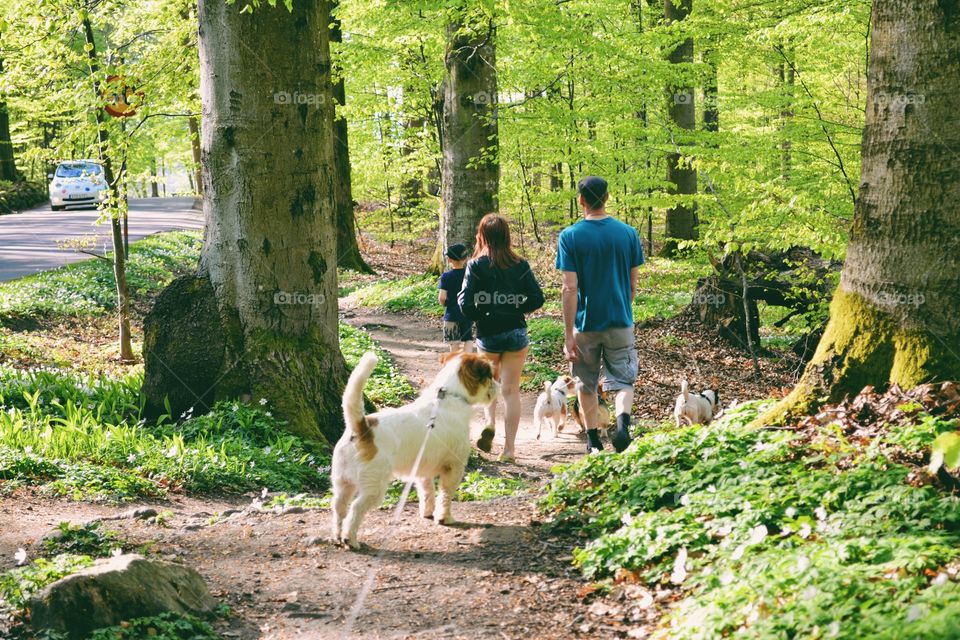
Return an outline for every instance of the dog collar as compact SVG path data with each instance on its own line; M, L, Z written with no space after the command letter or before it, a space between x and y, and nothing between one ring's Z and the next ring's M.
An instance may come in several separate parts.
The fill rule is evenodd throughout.
M458 399L465 403L469 405L470 403L469 399L463 395L459 393L452 391L445 387L440 387L437 392L437 398L438 402L443 400L445 397L450 396L454 398Z

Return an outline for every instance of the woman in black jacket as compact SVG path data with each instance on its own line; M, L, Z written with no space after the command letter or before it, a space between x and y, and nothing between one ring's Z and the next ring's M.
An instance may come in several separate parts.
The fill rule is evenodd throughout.
M467 265L462 288L458 296L458 303L464 315L476 323L478 349L493 362L496 376L501 381L501 390L506 408L504 419L505 431L505 445L499 460L514 462L516 437L521 413L519 384L529 345L525 315L538 309L544 304L544 295L528 263L511 249L509 224L503 217L489 213L480 221L476 237L474 257ZM477 444L481 450L489 452L495 432L496 416L496 400L485 410L487 423Z

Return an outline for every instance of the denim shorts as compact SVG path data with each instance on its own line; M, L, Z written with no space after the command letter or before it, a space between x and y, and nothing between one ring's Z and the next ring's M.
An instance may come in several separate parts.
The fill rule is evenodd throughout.
M516 352L525 348L529 345L529 341L526 327L522 327L504 332L484 337L478 337L477 342L480 350L490 353L501 354L507 352Z

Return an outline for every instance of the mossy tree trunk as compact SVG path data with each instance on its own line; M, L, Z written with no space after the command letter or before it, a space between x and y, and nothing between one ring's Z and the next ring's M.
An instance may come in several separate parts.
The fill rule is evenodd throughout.
M492 18L476 9L468 9L460 4L449 9L450 15L447 27L446 74L443 85L443 146L441 227L439 256L451 244L463 243L472 248L479 220L486 214L497 210L499 185L498 126L496 117L497 83L495 52L495 28Z
M670 143L671 151L667 156L667 179L669 193L684 196L697 194L697 171L682 161L681 152L675 147L684 145L686 141L680 134L680 130L694 130L696 125L695 98L693 87L682 81L667 87L670 119L673 124L673 139ZM694 240L698 238L696 206L689 202L681 202L667 210L665 221L665 240L660 250L660 255L670 257L676 254L679 242L683 240ZM693 0L664 0L664 16L667 23L682 21L691 13ZM688 36L672 49L668 57L669 62L676 65L690 65L694 58L694 40ZM678 76L682 78L686 71L678 71Z
M960 147L960 120L955 116L960 99L960 4L954 2L902 3L891 0L874 0L866 120L862 143L862 175L850 240L840 284L831 304L829 321L814 356L794 392L761 420L770 421L814 409L818 404L860 392L865 385L884 386L894 383L906 388L930 381L960 379L960 165L955 154Z
M341 433L340 396L345 378L345 365L339 350L337 306L337 213L335 204L334 121L329 52L329 11L321 0L297 0L288 11L281 2L274 8L263 2L253 13L241 13L242 3L230 4L221 0L199 1L202 122L201 137L205 235L198 276L208 281L218 315L216 340L223 340L222 361L212 383L216 389L190 389L195 397L266 399L275 415L287 421L289 430L301 436L334 440ZM174 349L190 340L159 340L154 331L145 333L145 391L149 406L156 406L163 386L155 383L174 362L185 362ZM186 307L175 317L153 318L150 325L173 327L192 314ZM167 348L162 354L149 351L163 341ZM198 293L196 302L178 306L198 306L204 301Z
M16 167L13 147L11 137L9 117L8 109L5 101L0 100L0 180L15 181L19 179L19 175ZM3 59L0 57L0 75L3 71Z

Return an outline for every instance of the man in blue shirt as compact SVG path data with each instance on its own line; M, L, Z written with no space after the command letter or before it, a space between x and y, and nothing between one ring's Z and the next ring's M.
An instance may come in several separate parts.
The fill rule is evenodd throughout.
M605 207L608 198L607 181L591 175L578 183L579 200L584 219L565 229L559 236L556 265L563 273L562 301L565 330L564 356L572 363L572 373L581 380L578 397L587 429L589 452L603 449L598 430L598 405L597 386L602 374L604 391L614 391L617 427L611 439L616 451L623 451L630 443L630 417L638 366L633 327L632 303L636 293L639 266L643 264L644 258L638 232L632 227L606 214Z

